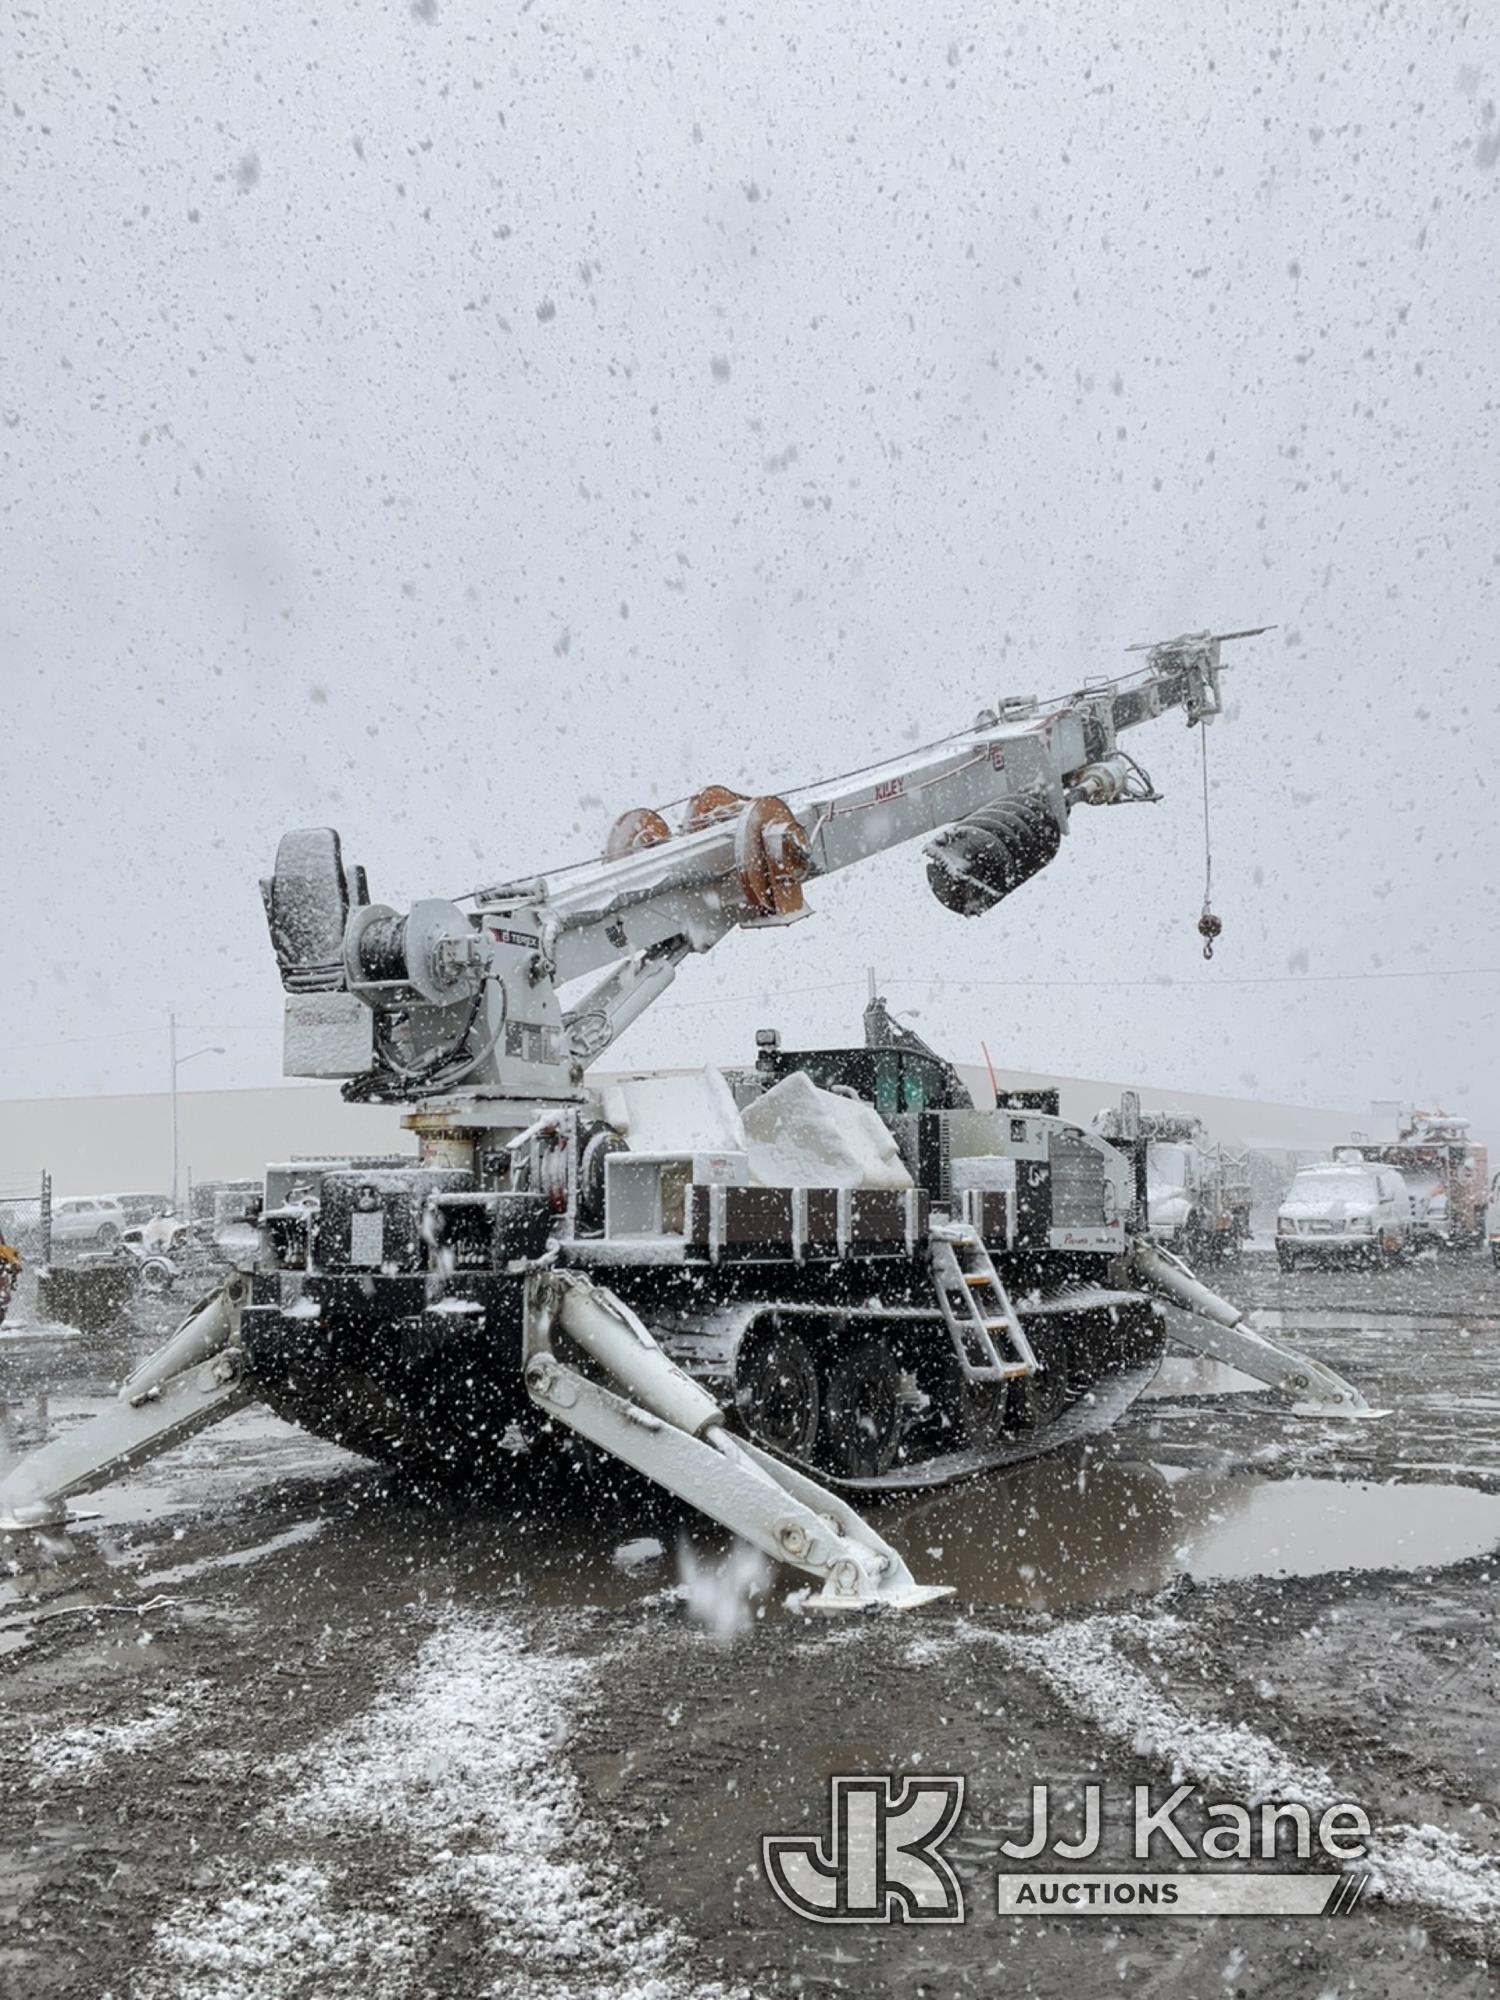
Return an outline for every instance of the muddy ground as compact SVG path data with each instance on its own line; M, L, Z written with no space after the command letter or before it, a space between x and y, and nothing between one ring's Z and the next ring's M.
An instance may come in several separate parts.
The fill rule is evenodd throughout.
M1457 1995L1491 1990L1500 1918L1495 1548L1500 1527L1500 1277L1477 1259L1372 1275L1280 1275L1254 1255L1221 1282L1392 1413L1358 1426L1290 1416L1260 1393L1198 1398L1203 1372L1177 1363L1107 1442L876 1516L922 1578L956 1583L958 1595L918 1612L831 1623L800 1610L705 1535L681 1551L679 1517L595 1490L434 1510L364 1463L251 1411L89 1502L70 1531L0 1543L0 1993L29 1999L526 1995L863 1994ZM1000 1841L1024 1835L1035 1780L1072 1805L1088 1780L1105 1786L1100 1872L1126 1867L1132 1787L1195 1781L1203 1798L1290 1795L1363 1803L1375 1824L1371 1889L1342 1918L1005 1917L994 1910ZM822 1831L832 1773L962 1773L966 1808L946 1848L965 1891L967 1922L943 1927L818 1926L782 1907L759 1868L763 1834ZM25 1300L0 1339L0 1382L11 1449L85 1413L148 1343L143 1332L100 1342L25 1323Z

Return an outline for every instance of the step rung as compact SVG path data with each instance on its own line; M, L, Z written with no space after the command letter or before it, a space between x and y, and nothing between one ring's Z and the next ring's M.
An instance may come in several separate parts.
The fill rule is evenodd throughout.
M964 1368L967 1378L972 1381L984 1381L1003 1382L1028 1378L1030 1371L1022 1363L1009 1363L997 1365L986 1364L980 1365L965 1361Z

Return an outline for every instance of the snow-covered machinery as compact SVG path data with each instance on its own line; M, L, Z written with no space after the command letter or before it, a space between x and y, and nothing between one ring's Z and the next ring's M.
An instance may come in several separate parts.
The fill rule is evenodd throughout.
M1152 1240L1165 1245L1193 1263L1213 1264L1240 1254L1251 1233L1253 1194L1248 1151L1231 1148L1213 1141L1199 1118L1163 1111L1108 1109L1095 1117L1094 1131L1126 1148L1144 1147L1145 1208L1144 1227Z
M23 1267L21 1253L13 1246L5 1242L4 1237L0 1234L0 1326L3 1324L15 1287L19 1280Z
M263 1182L205 1181L192 1186L186 1216L168 1209L123 1232L122 1255L133 1263L139 1289L150 1296L161 1296L177 1288L190 1286L196 1291L244 1261L245 1235L251 1213L258 1215L263 1199Z
M1337 1158L1353 1155L1399 1170L1412 1197L1416 1241L1448 1249L1463 1250L1481 1247L1485 1242L1489 1176L1487 1149L1472 1142L1469 1120L1439 1112L1411 1111L1393 1142L1361 1142L1338 1150Z
M704 789L675 830L652 808L617 820L599 860L399 912L374 901L328 829L286 835L263 895L286 996L287 1073L344 1079L346 1096L405 1104L420 1156L400 1168L299 1162L267 1174L259 1261L226 1284L124 1385L118 1407L45 1447L0 1486L0 1514L32 1518L255 1397L317 1432L435 1480L461 1479L519 1442L577 1434L822 1584L819 1603L914 1602L927 1594L844 1495L952 1479L1112 1423L1152 1374L1164 1337L1158 1298L1186 1309L1180 1337L1327 1413L1363 1413L1359 1393L1317 1363L1263 1339L1150 1236L1130 1227L1129 1166L1108 1142L1039 1111L974 1108L950 1067L873 1008L865 1047L792 1055L768 1036L753 1070L591 1088L587 1070L671 983L683 962L740 929L781 930L806 915L805 886L904 842L924 839L928 882L942 904L969 917L995 907L1054 857L1075 808L1156 798L1122 733L1173 709L1200 725L1220 712L1220 639L1200 634L1154 647L1140 671L1052 702L1008 700L926 749L782 798ZM592 980L568 1005L559 989Z

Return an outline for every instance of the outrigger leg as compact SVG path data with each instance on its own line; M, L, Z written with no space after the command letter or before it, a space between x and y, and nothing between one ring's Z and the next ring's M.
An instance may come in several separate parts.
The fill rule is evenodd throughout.
M525 1386L540 1409L781 1562L800 1570L824 1585L811 1605L820 1610L856 1609L875 1604L909 1607L949 1594L949 1587L917 1585L902 1558L852 1509L823 1487L726 1429L726 1415L706 1392L671 1361L628 1305L581 1274L554 1270L538 1274L528 1297ZM551 1344L556 1327L628 1393L621 1395L559 1357Z
M241 1312L249 1281L237 1275L196 1307L179 1329L127 1379L113 1405L22 1459L0 1482L0 1529L16 1530L65 1521L68 1498L111 1483L130 1468L172 1447L257 1399L255 1389L244 1379L238 1342Z
M1300 1351L1272 1341L1249 1325L1247 1315L1201 1282L1176 1255L1139 1236L1132 1241L1126 1257L1129 1273L1146 1289L1195 1317L1189 1324L1172 1326L1172 1338L1194 1350L1223 1362L1290 1397L1298 1413L1366 1419L1383 1414L1370 1408L1361 1392L1334 1371Z

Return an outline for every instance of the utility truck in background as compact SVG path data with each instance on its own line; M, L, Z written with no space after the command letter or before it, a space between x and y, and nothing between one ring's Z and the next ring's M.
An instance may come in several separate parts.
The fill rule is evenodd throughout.
M1337 1150L1337 1157L1358 1157L1399 1171L1412 1197L1416 1242L1450 1250L1477 1249L1486 1242L1489 1181L1488 1150L1472 1141L1469 1120L1439 1112L1414 1111L1408 1114L1394 1142L1361 1142Z
M1200 1119L1166 1111L1125 1111L1109 1109L1096 1116L1094 1130L1116 1144L1132 1137L1145 1145L1145 1229L1151 1238L1194 1264L1215 1264L1240 1255L1250 1236L1253 1198L1248 1152L1214 1143Z
M754 1068L590 1086L588 1070L696 956L743 930L796 937L810 886L896 846L921 840L931 893L963 917L993 910L1054 858L1078 808L1155 801L1152 782L1124 745L1129 732L1175 710L1200 727L1220 713L1220 637L1200 633L1152 647L1139 670L1050 701L1005 700L928 746L781 797L704 788L675 827L650 806L620 816L600 858L399 910L377 903L327 828L287 834L262 892L285 999L287 1074L342 1079L347 1097L403 1104L418 1157L397 1167L296 1161L267 1175L257 1254L130 1377L113 1409L46 1445L0 1484L0 1515L30 1520L255 1398L324 1435L439 1484L584 1440L583 1460L618 1459L821 1586L820 1607L920 1602L928 1593L854 1505L881 1490L937 1486L1112 1424L1154 1373L1166 1334L1162 1301L1183 1309L1173 1335L1326 1414L1364 1415L1361 1395L1327 1368L1256 1333L1138 1221L1128 1159L1108 1141L1043 1110L975 1107L951 1066L873 1006L862 1047L793 1052L767 1033Z

